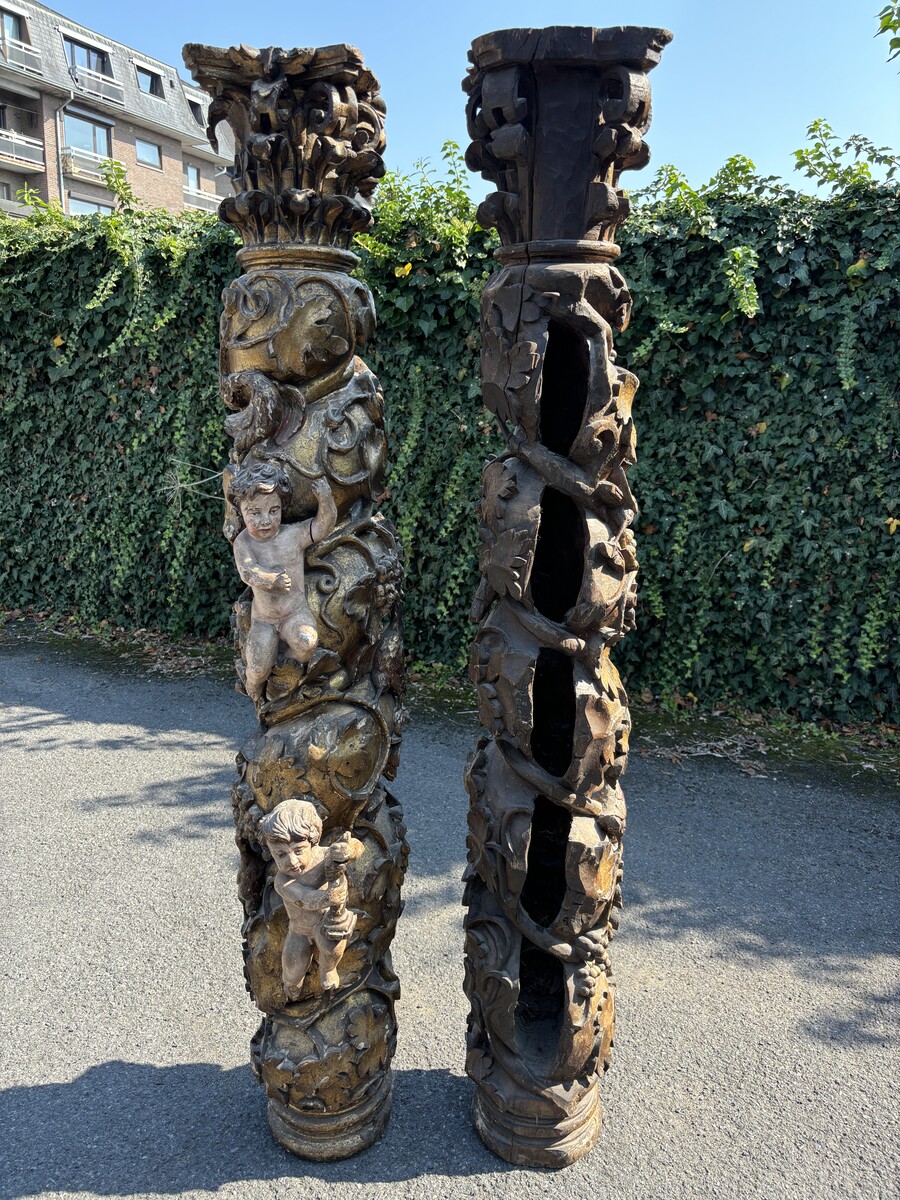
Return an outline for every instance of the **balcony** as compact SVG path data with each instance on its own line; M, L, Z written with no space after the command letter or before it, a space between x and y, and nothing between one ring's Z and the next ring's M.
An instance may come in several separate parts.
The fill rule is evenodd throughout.
M44 170L44 146L42 141L25 135L14 130L2 128L0 132L0 161L7 162L13 161L19 170L40 172Z
M3 37L0 41L0 65L7 65L26 72L38 75L43 74L41 54L39 49L28 44L9 37Z
M82 91L110 102L124 106L125 102L124 88L113 77L82 66L71 69L73 77L78 88Z
M63 172L68 176L89 179L103 184L103 177L100 167L103 162L109 161L118 162L105 155L101 155L94 152L71 146L67 146L62 149L62 160Z
M216 212L223 198L214 193L204 192L184 186L183 191L184 206L191 209Z

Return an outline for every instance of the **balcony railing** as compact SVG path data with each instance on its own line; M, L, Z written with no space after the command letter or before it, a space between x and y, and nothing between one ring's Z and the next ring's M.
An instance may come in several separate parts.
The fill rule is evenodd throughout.
M123 86L110 76L79 65L74 70L73 74L77 85L81 90L110 102L125 105L125 96Z
M44 165L44 145L41 141L8 129L0 129L0 158L14 160L20 164L26 164L36 169L42 169Z
M108 161L118 162L107 155L102 155L80 148L67 146L62 149L62 160L64 173L70 176L91 178L102 182L103 178L100 167L103 162Z
M35 74L42 74L42 61L40 49L10 37L2 37L0 41L0 55L7 65Z
M204 192L184 186L183 191L183 198L185 206L189 208L206 211L216 211L223 198L214 193Z

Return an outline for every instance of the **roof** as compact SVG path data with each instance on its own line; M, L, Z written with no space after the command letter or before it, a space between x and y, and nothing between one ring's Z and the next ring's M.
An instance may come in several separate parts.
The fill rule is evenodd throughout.
M223 154L215 155L207 141L205 129L209 97L203 90L181 78L176 68L153 57L124 45L32 0L0 0L0 8L16 13L25 18L30 44L40 52L40 72L8 66L0 56L0 77L9 81L13 74L25 85L63 95L74 92L74 101L106 115L129 117L139 124L174 137L193 151L217 162L230 162L231 140L227 139ZM63 41L65 37L106 52L115 85L116 98L98 96L88 88L97 81L84 73L71 74ZM140 89L136 70L139 65L156 74L162 81L163 95L159 98ZM189 100L201 107L202 123L198 123L191 111Z

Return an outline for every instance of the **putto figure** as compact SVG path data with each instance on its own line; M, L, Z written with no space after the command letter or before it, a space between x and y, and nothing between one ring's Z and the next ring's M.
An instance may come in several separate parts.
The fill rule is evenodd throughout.
M251 624L244 651L247 693L257 703L261 702L264 686L275 664L280 640L286 643L298 664L308 663L318 644L317 628L306 597L304 569L306 551L333 531L337 514L331 491L324 478L311 483L319 506L315 517L296 523L282 525L283 509L291 500L292 487L284 469L272 463L254 463L238 471L230 483L231 501L240 512L244 525L233 546L235 561L241 578L253 591Z
M223 528L243 583L231 611L240 686L255 702L257 725L238 752L232 798L238 848L245 978L262 1018L249 1048L255 1073L266 1092L272 1135L290 1152L318 1162L345 1158L368 1147L384 1132L390 1113L399 983L390 956L408 850L401 808L386 786L397 774L404 709L401 556L395 529L377 509L385 490L386 446L383 390L362 356L376 326L372 295L354 271L353 237L372 225L371 195L384 170L384 103L358 49L344 44L317 48L185 47L185 63L210 97L208 135L227 119L234 136L233 196L222 201L219 217L241 234L240 275L223 290L220 330L220 385L232 447L223 474L226 499Z
M274 888L283 901L288 915L289 929L282 951L282 976L286 998L293 1001L299 999L312 958L313 950L317 948L320 980L323 992L340 987L338 968L358 918L347 906L348 882L345 865L363 854L363 844L348 832L329 846L321 847L322 823L314 805L306 800L294 798L284 801L258 823L260 837L270 851L277 867Z

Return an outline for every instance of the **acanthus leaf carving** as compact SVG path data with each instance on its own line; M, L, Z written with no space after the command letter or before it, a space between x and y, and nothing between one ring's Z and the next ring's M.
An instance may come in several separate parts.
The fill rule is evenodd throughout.
M632 303L612 239L629 207L618 186L620 172L646 164L650 104L646 75L672 36L665 31L626 27L607 30L555 27L544 30L505 30L475 40L468 79L469 165L497 185L478 217L501 232L500 271L487 282L482 299L482 373L485 403L498 420L507 451L484 467L480 518L482 579L471 612L478 623L469 673L478 690L482 736L465 775L469 801L465 988L470 1004L467 1070L476 1085L475 1126L490 1150L520 1166L560 1167L586 1154L600 1133L599 1074L610 1064L616 992L608 946L618 926L626 813L620 780L626 765L631 718L610 650L634 623L637 562L631 524L637 511L627 474L635 460L632 403L638 380L616 364L612 332L627 327Z
M239 851L246 980L263 1019L251 1046L252 1062L269 1098L269 1123L278 1142L299 1156L343 1159L371 1144L385 1128L390 1106L391 1062L397 1041L394 1002L400 988L389 962L408 850L401 810L382 782L396 774L404 713L400 551L394 529L374 508L383 488L386 447L381 388L359 355L375 328L369 289L348 274L357 260L346 250L354 233L371 224L369 199L383 171L384 109L376 81L353 46L306 49L186 46L185 60L211 97L210 132L227 119L235 136L234 195L220 205L220 219L238 228L245 245L237 254L245 273L224 290L220 335L221 391L233 446L225 472L226 530L245 589L233 608L239 688L254 700L259 726L242 747L232 798Z

